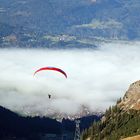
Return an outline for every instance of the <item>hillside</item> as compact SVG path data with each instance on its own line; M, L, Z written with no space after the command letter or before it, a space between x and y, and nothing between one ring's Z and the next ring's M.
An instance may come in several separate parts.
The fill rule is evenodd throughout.
M67 119L63 119L62 122L59 122L54 119L53 119L46 117L34 117L20 116L20 115L9 110L5 108L0 106L0 140L9 140L13 139L18 140L41 140L45 137L49 137L48 138L52 136L58 140L61 140L63 136L63 134L66 138L73 139L75 130L75 122L71 120ZM79 118L81 122L80 125L81 132L84 129L88 128L92 123L93 121L97 121L100 120L101 117L100 116L92 115L93 116L88 116L81 118Z
M84 131L82 135L82 139L84 140L87 138L89 138L91 140L105 139L106 140L117 140L125 138L130 136L134 136L140 134L140 110L139 106L140 102L139 103L140 98L140 94L139 89L140 81L138 81L134 83L130 85L130 86L122 100L120 99L118 100L116 105L111 107L107 110L106 111L104 116L103 116L101 121L97 123L95 122L89 129Z
M62 128L61 123L49 118L31 117L23 117L11 111L0 106L0 138L1 140L6 139L13 139L14 136L15 138L15 140L17 139L19 140L23 138L35 140L39 140L40 134L47 133L53 133L59 135L62 133Z
M119 38L119 36L124 38L135 39L140 38L138 30L140 28L139 23L140 18L139 14L140 2L137 0L129 0L125 1L115 0L109 1L111 0L97 0L94 2L90 0L73 0L69 1L65 0L58 0L60 1L55 0L51 1L52 0L44 0L40 1L36 0L30 0L18 1L20 0L7 1L1 0L0 13L0 21L3 23L7 23L14 26L20 27L24 27L28 29L32 29L36 31L45 32L48 34L65 34L69 33L75 35L85 36L89 37L92 35L96 36L113 37L113 34ZM106 31L106 33L102 32Z
M140 19L140 10L139 12L140 5L140 1L136 0L128 0L124 1L118 0L98 0L94 1L90 0L73 0L69 1L65 0L40 0L42 1L34 0L17 0L9 1L1 0L0 11L0 47L11 47L15 46L19 47L49 47L64 48L79 47L77 48L93 47L97 46L96 41L97 39L99 43L102 39L121 40L140 40L140 27L139 23ZM9 37L14 36L15 40L9 39ZM58 40L54 40L54 38L58 38Z

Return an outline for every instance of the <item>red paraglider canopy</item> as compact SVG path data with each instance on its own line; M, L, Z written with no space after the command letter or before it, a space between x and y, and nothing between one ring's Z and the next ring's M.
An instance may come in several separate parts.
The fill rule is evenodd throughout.
M67 78L67 74L62 70L60 68L52 67L43 67L35 71L34 75L39 72L45 70L52 70L57 71L61 73Z

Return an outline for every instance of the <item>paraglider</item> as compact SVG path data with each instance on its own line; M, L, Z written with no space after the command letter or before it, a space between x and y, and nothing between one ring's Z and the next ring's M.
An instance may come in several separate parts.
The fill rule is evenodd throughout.
M62 73L65 77L66 79L67 77L67 75L62 69L54 67L43 67L39 69L34 72L34 75L39 72L42 71L47 70L51 70L56 71Z
M62 69L54 67L43 67L39 69L34 72L34 77L35 75L35 74L41 71L47 70L51 70L59 72L65 76L66 79L67 77L67 75ZM51 99L51 94L48 94L48 98Z

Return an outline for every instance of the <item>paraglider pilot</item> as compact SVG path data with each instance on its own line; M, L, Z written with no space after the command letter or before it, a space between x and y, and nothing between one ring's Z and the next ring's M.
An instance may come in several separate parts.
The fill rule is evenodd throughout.
M52 95L48 94L49 99L52 97L50 96Z

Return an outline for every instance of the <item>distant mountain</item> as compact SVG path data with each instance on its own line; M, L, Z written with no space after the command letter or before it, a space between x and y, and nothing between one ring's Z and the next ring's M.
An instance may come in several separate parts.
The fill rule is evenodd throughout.
M109 108L105 113L100 122L95 123L87 130L86 128L82 135L82 139L85 140L87 139L92 140L104 139L109 140L119 140L128 137L138 135L140 135L140 90L139 92L140 86L140 81L137 81L130 85L130 86L123 98L118 100L116 105Z
M68 44L63 43L67 47L76 47L78 42L78 46L87 47L85 46L92 47L97 45L93 41L92 44L86 43L82 43L83 39L88 39L92 40L96 38L114 39L129 40L140 40L140 27L139 23L140 19L140 1L136 0L128 0L124 1L120 0L67 0L40 0L42 1L34 0L15 0L9 1L1 0L0 5L0 26L3 28L0 28L0 40L1 46L15 46L38 47L42 46L47 47L53 47L53 45L57 46L57 43L49 39L43 40L44 36L60 36L62 35L73 36L76 38L70 42L66 41ZM7 38L2 38L10 35L15 35L16 39L7 41ZM64 45L62 44L58 44L58 48ZM61 42L66 42L62 39Z

